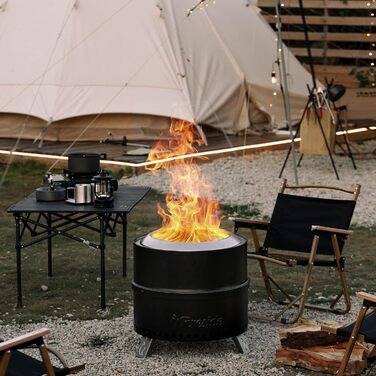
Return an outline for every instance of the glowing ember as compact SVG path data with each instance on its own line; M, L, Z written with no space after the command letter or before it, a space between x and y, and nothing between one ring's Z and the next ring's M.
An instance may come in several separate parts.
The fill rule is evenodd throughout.
M194 157L185 159L175 159L169 162L158 163L146 169L153 170L164 168L171 178L170 191L166 196L166 211L158 203L158 212L162 219L162 227L152 233L153 238L175 242L205 242L223 239L229 236L229 232L220 228L221 218L218 213L219 203L211 198L211 187L203 175L200 167L194 163ZM185 121L173 120L170 127L170 134L174 138L166 142L158 142L153 148L148 157L148 161L157 161L164 158L170 158L198 152L193 144L202 145L203 141L197 135L193 124Z

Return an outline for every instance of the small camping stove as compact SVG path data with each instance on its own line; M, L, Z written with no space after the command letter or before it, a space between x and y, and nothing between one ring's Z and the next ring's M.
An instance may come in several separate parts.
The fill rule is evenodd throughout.
M194 243L173 242L157 240L149 234L134 240L134 279L132 284L134 293L134 328L137 333L143 336L141 344L137 352L137 357L146 357L149 353L153 340L186 341L205 341L232 338L240 352L244 353L249 351L242 335L247 329L248 319L247 241L242 237L234 234L224 239L210 242Z

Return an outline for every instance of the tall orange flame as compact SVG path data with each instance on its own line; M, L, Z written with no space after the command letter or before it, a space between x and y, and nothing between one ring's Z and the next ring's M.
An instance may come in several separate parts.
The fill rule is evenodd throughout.
M219 207L218 202L211 198L211 187L203 175L200 166L194 163L194 158L180 159L173 159L169 162L159 163L157 161L165 158L172 158L183 155L196 153L195 143L199 146L203 144L203 140L198 137L193 124L185 121L173 119L170 128L171 140L164 142L160 141L153 148L148 157L148 161L155 161L155 165L146 168L150 170L165 169L170 177L170 191L166 196L166 211L158 203L158 212L162 219L162 226L152 233L152 237L162 240L177 242L204 242L222 239L229 236L229 232L220 228L221 218L218 213Z

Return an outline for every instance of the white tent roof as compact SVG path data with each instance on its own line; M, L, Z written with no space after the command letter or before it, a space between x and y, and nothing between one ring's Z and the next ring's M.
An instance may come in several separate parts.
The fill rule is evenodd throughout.
M245 0L218 0L214 4L187 17L187 9L194 4L195 0L113 0L109 1L75 0L8 0L2 3L0 14L0 48L2 55L0 62L0 112L27 114L49 121L56 121L88 114L113 113L146 114L180 118L232 131L249 125L240 119L245 107L247 90L255 107L280 121L284 118L281 95L274 96L272 92L280 92L270 81L271 66L276 57L275 34L264 21L257 8ZM307 96L306 84L310 82L310 76L293 56L286 51L289 66L293 116L298 117Z

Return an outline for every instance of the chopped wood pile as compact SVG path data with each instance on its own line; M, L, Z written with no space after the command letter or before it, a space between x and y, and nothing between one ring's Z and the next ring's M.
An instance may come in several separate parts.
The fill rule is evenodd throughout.
M281 348L276 351L276 361L281 364L305 368L313 371L331 374L336 374L339 368L341 361L346 349L348 338L340 337L336 336L336 329L343 325L338 323L332 322L321 324L313 321L305 320L301 320L297 326L285 329L280 329L279 333L281 342ZM360 336L353 351L346 370L346 375L359 375L367 366L367 359L376 356L376 346L366 343Z

